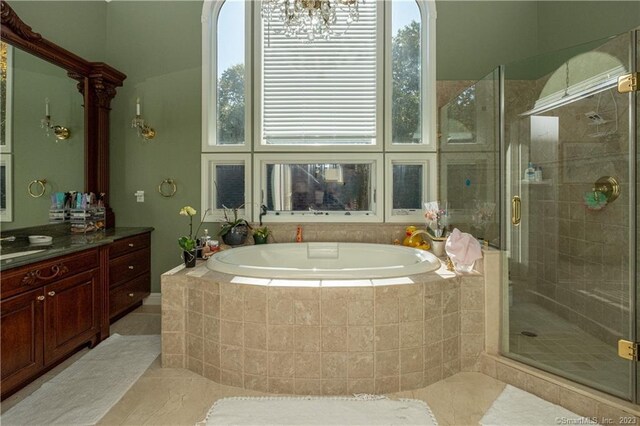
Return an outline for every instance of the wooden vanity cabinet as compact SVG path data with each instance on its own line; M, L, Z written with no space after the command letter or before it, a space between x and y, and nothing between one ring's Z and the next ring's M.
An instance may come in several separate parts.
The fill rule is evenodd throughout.
M27 382L86 344L95 345L100 339L100 300L99 249L95 248L3 272L0 287L0 337L1 393L3 398Z
M150 233L144 233L116 241L110 246L109 253L109 319L113 321L140 305L143 299L150 294Z

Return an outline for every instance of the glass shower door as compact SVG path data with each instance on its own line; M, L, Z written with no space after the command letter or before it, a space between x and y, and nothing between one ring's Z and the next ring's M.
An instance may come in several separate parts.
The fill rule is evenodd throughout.
M635 338L635 304L631 295L635 288L635 208L635 162L635 148L631 141L630 95L617 92L617 77L631 71L630 53L631 35L623 35L512 64L504 67L504 137L503 152L507 173L503 189L508 217L505 232L509 260L508 299L504 312L503 355L626 399L632 399L634 394L633 363L617 356L617 340Z

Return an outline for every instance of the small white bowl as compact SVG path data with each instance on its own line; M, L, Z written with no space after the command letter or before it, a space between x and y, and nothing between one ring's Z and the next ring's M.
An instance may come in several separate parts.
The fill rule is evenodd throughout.
M35 245L47 245L52 243L52 237L50 236L37 235L33 235L28 237L30 244Z

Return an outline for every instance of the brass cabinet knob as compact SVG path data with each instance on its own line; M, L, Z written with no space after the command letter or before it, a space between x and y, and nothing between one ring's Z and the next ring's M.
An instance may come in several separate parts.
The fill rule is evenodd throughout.
M55 296L56 292L55 294L55 291L51 291L47 293L48 295L52 297Z
M43 295L37 297L37 301L41 301L45 300L45 296L41 296Z
M128 296L130 297L134 297L134 293L129 293Z
M134 268L134 266L133 265L129 265L128 268L129 270L133 270Z

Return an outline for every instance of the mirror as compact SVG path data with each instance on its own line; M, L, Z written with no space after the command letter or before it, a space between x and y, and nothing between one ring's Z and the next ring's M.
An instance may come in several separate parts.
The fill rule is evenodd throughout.
M77 88L77 82L67 76L67 71L50 63L3 42L2 47L2 159L0 163L1 194L3 230L49 224L49 208L51 204L51 195L56 192L84 191L84 118L83 97ZM69 132L67 139L55 125L68 128ZM42 123L47 114L51 117L49 123ZM47 181L42 185L31 181Z

